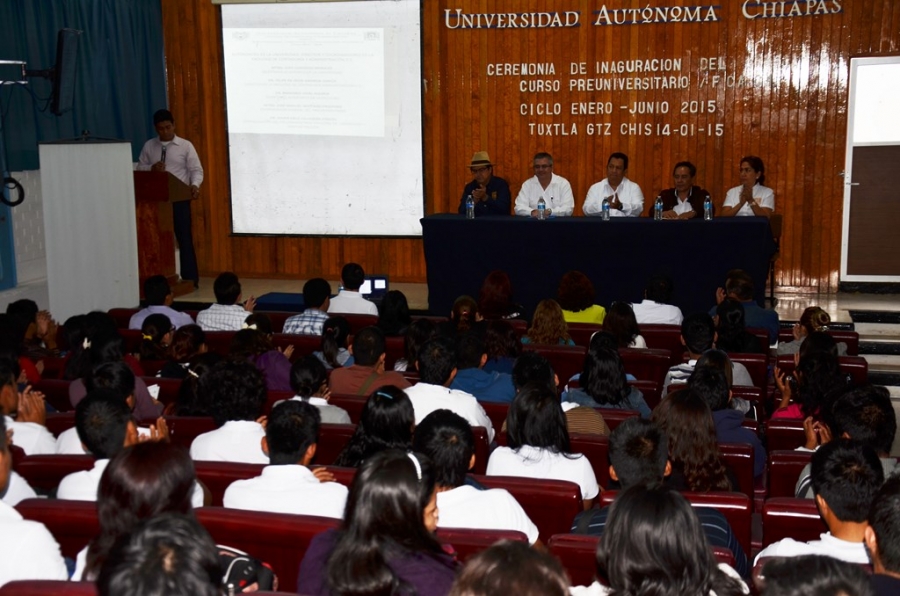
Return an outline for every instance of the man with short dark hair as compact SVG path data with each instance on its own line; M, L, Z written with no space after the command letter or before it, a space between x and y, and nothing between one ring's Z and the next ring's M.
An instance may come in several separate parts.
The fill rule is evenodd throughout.
M761 551L757 557L794 556L809 554L824 554L850 563L869 564L869 559L864 542L865 532L868 526L867 518L874 499L884 481L884 475L876 452L870 447L848 439L836 439L819 448L812 457L812 482L816 503L829 532L823 533L818 541L801 542L787 538L772 544Z
M473 156L469 166L474 179L464 187L458 211L461 215L466 213L466 201L469 196L473 198L475 216L492 215L510 215L511 194L507 181L502 178L493 175L493 165L486 151L478 151Z
M897 469L897 460L889 455L897 429L896 416L888 390L884 386L866 385L851 390L839 397L825 414L827 425L827 432L818 432L813 428L807 429L807 434L816 434L823 445L832 437L852 439L870 447L878 454L885 478L891 476ZM800 498L813 498L810 463L801 471L796 488L796 496Z
M161 109L154 113L152 121L159 137L149 140L145 143L138 160L137 170L167 171L190 187L193 199L198 197L204 177L203 169L197 153L192 143L175 135L174 118L169 110ZM172 203L174 223L174 232L178 243L180 259L180 274L183 279L192 281L198 287L199 275L192 237L191 201L180 201Z
M737 268L728 272L724 289L721 287L716 290L716 305L720 304L726 297L731 297L740 302L744 308L744 320L747 328L760 328L768 331L770 345L776 345L780 326L778 315L776 311L760 307L754 299L755 288L752 277L744 271ZM709 312L710 316L715 316L717 307L713 306Z
M640 303L633 303L632 307L638 324L662 324L681 325L684 317L680 308L671 304L674 287L670 277L663 275L653 275L644 290L644 300Z
M329 314L335 313L340 314L366 314L378 316L378 310L376 305L361 295L359 290L365 280L365 273L361 265L352 262L344 265L341 272L342 287L339 293L331 300L327 310Z
M538 204L542 198L545 203L544 217L548 218L552 215L558 217L572 215L575 207L574 198L570 183L564 178L555 174L553 170L553 157L547 152L538 152L533 159L533 167L535 175L524 182L515 200L514 213L519 216L539 217Z
M331 287L327 280L320 278L314 278L307 281L303 287L303 294L305 309L302 313L287 318L284 324L282 332L286 334L296 334L321 336L324 324L328 317L327 313L330 303Z
M871 577L871 584L877 596L895 596L900 593L900 476L893 476L886 480L873 500L868 516L869 525L864 531L864 538L875 572Z
M354 336L350 351L354 359L354 364L348 367L340 367L333 370L329 379L329 386L332 393L368 396L381 387L391 385L404 389L410 388L410 384L398 371L385 371L385 363L386 353L383 333L374 325L361 330Z
M241 285L237 275L231 272L222 272L216 279L214 283L214 291L216 298L216 303L197 314L197 324L205 331L237 331L241 329L248 315L252 313L256 305L256 299L252 296L244 302L241 302L242 294Z
M440 513L438 527L488 529L521 531L527 536L530 543L534 544L538 539L538 529L530 519L513 496L503 489L480 490L466 483L466 475L475 463L474 437L469 423L462 417L444 408L429 413L415 428L412 450L430 457L434 467L436 480L437 504Z
M25 451L26 455L49 455L55 453L56 440L46 427L46 409L43 393L35 391L29 385L22 393L18 391L17 380L19 373L18 363L0 358L0 413L5 419L6 428L13 431L12 443Z
M95 368L85 382L87 392L103 390L121 399L128 407L132 413L136 404L134 395L136 378L130 367L124 361L104 363ZM77 427L73 427L59 434L56 441L56 454L82 455L89 453L78 433Z
M607 164L607 177L591 186L588 192L584 203L583 210L586 216L602 216L602 204L604 200L608 201L610 216L619 217L638 217L642 214L644 207L644 197L639 186L626 177L629 159L625 153L615 152L609 156Z
M258 477L233 482L225 491L223 501L225 507L240 509L342 518L348 491L343 485L330 481L334 477L323 468L311 471L308 467L315 456L319 433L320 417L318 409L306 402L287 400L274 407L268 418L264 436L261 442L262 451L268 455L269 463Z
M445 337L436 337L426 342L419 351L417 367L420 372L420 382L405 390L413 405L417 425L432 411L440 409L448 409L463 417L472 426L486 427L489 441L493 441L494 431L490 419L474 396L468 393L450 388L453 380L457 373L456 356L456 347L452 339Z
M457 374L450 385L451 389L456 389L473 395L480 401L506 403L511 403L516 393L510 374L496 372L489 373L483 370L487 358L482 337L476 333L467 333L457 337Z
M609 440L609 471L611 480L622 490L638 485L651 486L664 482L671 472L671 464L668 458L668 438L657 426L648 420L635 417L623 421L611 434ZM730 549L735 556L735 568L742 577L748 577L750 570L747 557L725 517L717 510L705 507L695 507L694 511L700 520L711 546L718 546ZM592 509L577 515L573 522L571 532L601 537L604 533L609 511L608 506L600 509Z
M659 195L663 202L662 219L679 220L690 219L704 216L704 205L705 199L710 197L710 193L701 187L694 185L697 170L695 165L689 161L681 161L676 164L673 170L674 188L662 190ZM647 215L652 217L652 212Z
M25 520L13 506L4 501L0 505L0 535L4 536L0 544L0 586L15 580L68 580L69 574L58 543L44 525L38 522ZM6 493L12 470L12 456L7 438L7 428L4 417L0 417L0 494Z
M195 323L189 314L183 313L171 308L174 298L172 291L165 276L161 275L156 275L147 278L143 285L145 302L147 306L134 314L129 321L129 329L140 330L145 319L152 314L163 314L167 316L175 328Z

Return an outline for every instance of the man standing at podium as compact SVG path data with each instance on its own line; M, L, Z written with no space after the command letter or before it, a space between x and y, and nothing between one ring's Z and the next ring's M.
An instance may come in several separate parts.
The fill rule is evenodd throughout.
M192 197L196 199L199 195L199 187L203 180L203 169L196 151L191 142L176 136L173 116L169 110L161 109L153 114L153 123L159 137L148 140L141 151L137 170L167 171L191 188ZM191 280L197 288L199 276L192 236L191 201L182 201L172 203L175 236L178 244L180 255L180 272L182 279Z

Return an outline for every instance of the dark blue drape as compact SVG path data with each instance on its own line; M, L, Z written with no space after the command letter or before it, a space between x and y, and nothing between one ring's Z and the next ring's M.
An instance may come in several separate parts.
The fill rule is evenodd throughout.
M0 100L9 171L38 169L38 142L79 136L83 130L89 130L93 136L127 139L132 142L133 156L136 160L144 141L154 135L151 119L154 110L167 106L161 6L158 0L0 0L0 59L28 61L28 69L51 68L55 61L57 31L64 27L83 31L79 41L74 109L60 117L52 115L46 101L52 87L47 79L31 78L28 86L38 100L17 85L0 88ZM9 79L12 67L0 67L0 79Z

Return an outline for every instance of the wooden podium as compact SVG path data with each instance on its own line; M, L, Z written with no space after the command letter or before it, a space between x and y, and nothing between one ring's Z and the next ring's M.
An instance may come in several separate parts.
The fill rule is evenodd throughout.
M182 281L176 272L175 257L175 238L171 203L192 200L190 187L168 172L142 171L134 171L139 277L141 288L141 295L143 299L143 283L148 277L160 274L166 276L175 296L186 294L194 290L193 281Z

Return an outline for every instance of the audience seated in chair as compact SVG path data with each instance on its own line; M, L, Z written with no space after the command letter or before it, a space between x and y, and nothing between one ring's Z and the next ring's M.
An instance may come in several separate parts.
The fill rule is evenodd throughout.
M85 381L89 393L101 390L110 393L122 400L128 405L129 411L133 411L135 403L134 393L135 389L135 376L129 367L123 362L109 362L98 366ZM81 455L89 453L78 433L77 426L73 427L59 434L56 440L56 454Z
M837 356L831 351L801 350L799 360L792 377L788 377L780 368L776 367L774 375L776 386L781 393L781 400L771 419L805 419L812 418L816 421L821 420L824 413L828 411L836 397L848 388L847 377L841 372ZM833 346L835 342L826 334L819 332L812 335L805 344L808 348L818 343L817 336L828 337L823 343Z
M189 362L198 355L205 354L208 350L205 333L198 325L191 324L178 328L173 335L168 360L159 372L159 376L164 378L183 379L189 376Z
M538 303L531 323L525 335L521 337L521 343L526 344L549 345L565 345L574 346L575 344L569 334L567 321L564 317L564 312L556 301L551 299L545 299Z
M249 315L248 320L248 327L236 332L232 339L229 352L229 358L239 361L246 361L251 363L263 374L268 391L290 391L290 373L291 365L290 358L295 348L290 345L283 349L274 347L271 340L271 324L268 318L261 315Z
M265 434L261 444L262 450L269 456L269 463L258 477L234 482L225 491L223 501L225 507L241 509L342 518L347 494L347 487L332 481L334 477L323 468L312 470L308 467L315 456L321 418L317 408L303 401L288 400L276 406L268 417Z
M818 508L829 530L819 540L804 543L788 538L770 545L760 552L757 558L773 556L795 556L807 554L825 554L851 563L868 564L869 560L864 541L868 513L876 494L884 481L883 471L875 450L863 444L847 439L836 439L818 449L812 457L811 469L813 490Z
M608 310L602 326L603 331L611 334L616 340L616 348L630 348L643 349L647 348L646 342L641 335L635 315L631 305L625 302L613 302Z
M18 391L17 380L19 373L18 362L14 360L0 359L0 413L4 417L6 429L13 432L12 443L23 450L28 455L54 454L56 447L56 440L45 426L46 410L43 394L35 391L28 385L22 393Z
M800 318L799 322L794 324L792 330L793 340L780 342L777 349L777 355L797 354L808 336L815 332L827 331L828 327L831 323L831 316L820 307L816 306L812 306L805 309ZM843 356L847 355L848 345L843 342L836 342L837 356Z
M417 364L419 351L424 344L429 340L438 335L438 326L433 320L426 318L418 318L408 327L404 337L404 357L396 360L392 369L399 372L418 372ZM516 343L519 339L516 335Z
M452 528L475 528L522 531L526 536L533 545L538 539L538 529L515 499L504 489L481 490L467 483L467 472L475 466L475 451L474 438L470 425L460 416L448 410L441 409L429 413L416 428L414 433L413 450L429 457L433 463L436 477L437 505L440 512L438 526Z
M402 389L392 386L386 386L372 393L369 397L360 415L360 421L347 444L335 460L334 465L355 468L361 465L365 460L379 452L389 449L410 450L412 442L413 430L415 426L415 413L409 398Z
M561 279L557 291L558 306L562 311L562 315L566 323L591 323L599 325L603 323L606 313L605 308L594 303L596 296L594 287L590 279L583 273L579 271L568 271ZM556 341L537 341L533 340L533 343L556 343ZM536 309L535 318L539 315Z
M168 359L168 351L173 339L174 328L169 317L161 313L155 313L145 318L141 327L141 340L137 354L138 358L142 361L161 361Z
M165 276L161 275L154 275L146 279L143 284L144 298L147 306L132 315L128 325L128 329L141 330L145 319L152 314L162 314L167 316L173 326L177 329L194 323L193 319L188 314L177 311L171 307L174 299L174 295Z
M652 486L669 480L672 467L668 454L669 449L666 434L650 421L632 418L621 423L611 434L609 444L610 478L623 490L637 485ZM694 511L699 519L710 545L729 549L734 555L736 571L743 577L748 577L750 572L747 556L734 534L725 516L717 510L706 507L695 507ZM610 507L591 509L577 516L572 525L572 533L602 536L607 523Z
M478 333L468 333L458 337L456 342L457 352L457 373L449 387L474 396L480 401L508 403L512 401L515 396L515 388L510 374L495 372L487 372L482 369L487 361L483 338Z
M332 424L351 424L351 418L347 411L342 408L329 404L330 390L327 371L325 367L319 359L312 355L308 355L299 359L292 364L290 374L290 385L295 394L292 400L306 402L316 407L321 417L321 422Z
M404 336L408 328L412 323L412 319L409 308L408 302L406 296L400 290L390 290L384 296L378 306L379 316L376 326L381 330L386 337L400 337Z
M716 347L728 353L768 353L763 350L756 336L746 330L744 306L737 300L731 297L727 297L718 304L714 318L717 336L716 341Z
M365 280L365 272L359 264L350 262L344 265L341 272L342 287L339 293L330 301L327 311L330 314L338 313L378 315L377 305L361 296L359 290Z
M674 285L670 277L662 275L655 275L649 279L644 291L644 298L642 302L631 304L638 324L658 324L681 325L683 318L680 308L671 304Z
M289 334L322 335L324 323L328 318L328 311L330 304L331 287L328 281L322 278L314 278L305 282L303 289L303 297L305 309L302 313L290 317L285 320L282 333Z
M636 410L645 419L650 417L650 410L640 390L627 384L625 369L620 356L617 350L601 346L603 339L598 333L592 341L584 360L583 369L579 379L579 387L563 393L563 400L590 407Z
M386 355L384 335L377 327L371 326L361 330L354 336L351 352L355 361L353 365L334 369L330 377L330 386L333 392L343 394L368 395L382 387L391 385L406 389L411 385L400 373L393 371L385 371L385 361Z
M868 526L864 531L864 540L874 568L874 573L871 577L871 583L877 596L888 596L900 593L900 477L895 476L888 479L875 496L868 514Z
M527 596L569 596L569 582L565 571L557 559L538 549L530 548L520 542L506 540L499 542L470 558L458 575L448 596L502 596L506 595Z
M869 576L862 566L824 555L805 555L791 558L777 558L767 562L763 568L760 579L762 596L834 595L847 596L876 596L869 584ZM897 584L893 590L882 593L886 596L896 594Z
M491 320L487 322L484 338L485 350L488 357L483 368L486 372L511 373L517 357L522 353L522 345L517 332L510 322L503 320Z
M754 300L754 286L752 278L744 271L739 269L735 269L728 272L724 288L720 287L716 291L716 305L720 304L726 297L735 298L744 308L744 319L746 327L767 329L769 337L769 344L774 346L777 342L779 327L779 318L776 311L760 307ZM709 312L710 317L715 316L717 307L712 307Z
M214 292L217 302L197 314L197 324L205 331L236 331L240 330L248 315L253 312L257 301L252 296L243 303L241 285L237 276L231 272L223 272L217 276L214 282Z

